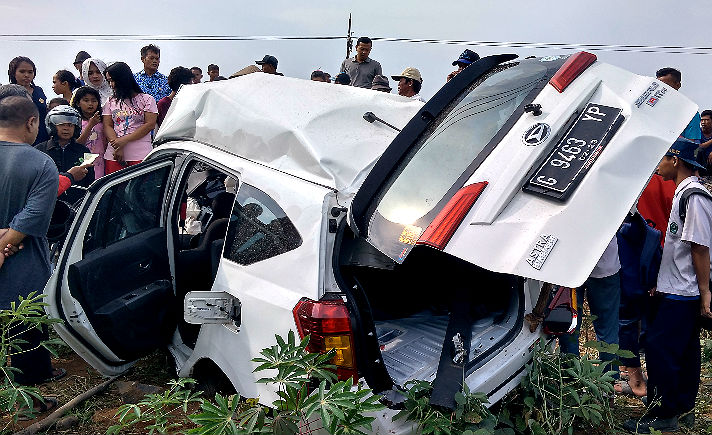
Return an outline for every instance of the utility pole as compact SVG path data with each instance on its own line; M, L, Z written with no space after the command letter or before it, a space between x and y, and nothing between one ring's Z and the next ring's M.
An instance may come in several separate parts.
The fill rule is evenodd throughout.
M352 29L352 22L351 13L349 14L348 27L346 45L347 45L346 50L346 59L350 58L351 52L353 47L352 32L351 27Z

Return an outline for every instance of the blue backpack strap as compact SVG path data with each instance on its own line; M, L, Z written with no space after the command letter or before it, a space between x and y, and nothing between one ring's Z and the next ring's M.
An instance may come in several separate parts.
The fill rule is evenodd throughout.
M687 210L687 206L689 201L689 197L696 194L700 194L705 196L712 200L712 194L706 189L697 187L693 187L685 190L682 194L679 200L679 217L683 226L686 218Z

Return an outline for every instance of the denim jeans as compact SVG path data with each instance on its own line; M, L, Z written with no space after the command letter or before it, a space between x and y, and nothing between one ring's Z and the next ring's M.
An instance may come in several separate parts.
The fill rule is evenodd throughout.
M575 332L569 335L562 335L559 341L561 352L579 355L579 337L583 311L582 307L584 295L587 298L591 314L595 316L593 324L597 340L610 344L619 344L619 329L620 283L619 273L603 278L588 278L583 286L576 289L577 307L579 319ZM601 353L599 358L603 361L610 361L615 359L615 355L607 353ZM616 370L617 366L612 366L609 370Z

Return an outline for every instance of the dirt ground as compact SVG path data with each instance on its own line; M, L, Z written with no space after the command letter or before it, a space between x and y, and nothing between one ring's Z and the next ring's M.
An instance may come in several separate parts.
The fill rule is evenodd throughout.
M132 368L118 379L106 390L76 407L68 415L76 416L76 423L67 429L50 428L45 434L103 434L109 426L116 424L115 414L125 399L140 397L134 390L133 394L121 393L118 387L134 382L162 387L174 376L172 357L166 352L157 352L142 359ZM40 386L43 394L58 398L60 406L85 391L106 380L67 347L59 351L60 357L54 360L55 366L65 368L69 374L62 380ZM712 354L712 350L703 364L700 391L698 395L695 426L691 428L684 428L675 434L712 434L712 363L709 359ZM632 416L643 415L644 407L640 400L620 396L615 398L614 413L617 420L621 422ZM8 428L12 433L34 422L22 422ZM593 332L586 328L582 333L582 341L593 338ZM602 431L587 431L587 435L602 435L609 432ZM712 340L712 334L706 333L703 337L703 343L707 340ZM145 433L140 427L128 433ZM8 421L8 416L4 416L4 423ZM38 416L44 418L48 413Z

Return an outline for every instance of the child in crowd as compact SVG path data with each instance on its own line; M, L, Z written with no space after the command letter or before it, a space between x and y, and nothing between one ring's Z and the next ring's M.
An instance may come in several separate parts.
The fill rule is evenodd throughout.
M48 110L51 110L56 107L62 105L70 105L69 101L64 98L60 97L57 97L50 100L48 106Z
M89 58L82 63L81 70L81 76L86 85L98 91L100 96L99 103L103 107L111 96L112 96L113 92L104 75L106 68L106 64L101 59L93 58Z
M106 78L113 90L113 95L104 106L102 116L105 134L109 145L104 155L105 161L105 173L110 174L131 165L140 163L152 149L151 131L155 128L158 110L155 99L151 96L142 92L135 79L130 67L125 62L115 62L104 71Z
M69 171L72 167L81 165L85 154L90 152L88 148L76 142L81 129L81 118L79 112L66 105L56 107L48 112L46 119L46 129L50 136L50 139L35 146L39 150L49 155L55 163L60 173ZM74 190L69 190L57 198L73 203L82 197L82 192ZM93 168L90 167L86 176L76 184L86 187L90 185L95 179Z
M94 162L94 173L96 178L102 177L105 173L105 167L104 156L107 145L101 115L102 109L100 105L100 93L95 89L88 86L83 86L76 91L72 105L81 115L82 119L82 131L76 142L84 145L89 149L91 153L100 155Z
M641 433L648 433L653 429L664 432L677 430L680 422L691 424L694 420L694 406L699 387L701 370L700 317L712 318L710 310L710 247L712 243L712 199L700 182L697 171L705 168L695 160L696 144L683 138L676 140L658 165L657 173L665 180L673 180L676 187L669 216L657 286L649 303L646 345L646 358L648 373L647 391L650 408L644 417L639 420L632 419L625 422L624 429ZM693 194L686 193L692 189L698 190ZM686 197L687 202L680 201Z
M67 70L60 70L52 77L52 88L56 95L61 95L66 101L71 101L73 92L75 89L79 87L79 84L73 73Z

